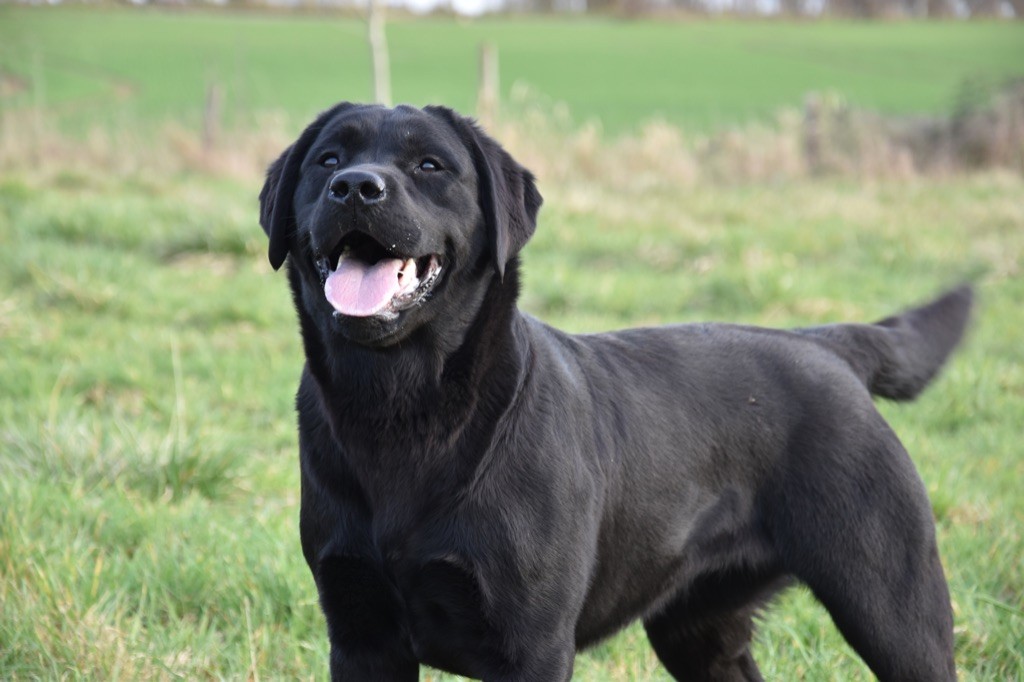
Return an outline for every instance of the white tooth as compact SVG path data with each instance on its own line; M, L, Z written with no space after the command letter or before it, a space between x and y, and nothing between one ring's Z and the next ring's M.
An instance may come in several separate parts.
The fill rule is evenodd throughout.
M418 284L416 277L416 270L414 260L410 258L405 261L398 273L399 285L399 295L406 293L414 289Z

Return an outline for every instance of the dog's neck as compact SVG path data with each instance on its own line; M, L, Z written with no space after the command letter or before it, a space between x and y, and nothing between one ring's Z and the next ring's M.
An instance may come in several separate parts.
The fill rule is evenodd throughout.
M308 368L319 388L320 401L335 440L354 468L364 469L360 478L387 477L393 486L406 469L418 479L431 479L430 469L435 468L453 483L468 476L487 449L502 415L515 398L528 368L528 347L521 338L523 321L516 307L519 285L518 262L510 262L502 281L494 274L480 301L475 301L475 312L453 344L451 330L440 331L427 324L406 341L384 349L372 349L325 335L324 329L313 332L314 319L297 305L306 343L319 344L319 348L307 348L307 357L324 359ZM397 438L416 439L400 443Z

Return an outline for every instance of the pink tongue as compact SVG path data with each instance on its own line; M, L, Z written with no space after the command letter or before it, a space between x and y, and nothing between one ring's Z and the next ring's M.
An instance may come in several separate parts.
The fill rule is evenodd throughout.
M362 317L375 315L387 306L399 289L399 281L398 274L404 262L398 259L384 259L373 265L367 264L355 259L342 258L336 270L329 275L325 284L325 294L327 299L336 310L344 315Z

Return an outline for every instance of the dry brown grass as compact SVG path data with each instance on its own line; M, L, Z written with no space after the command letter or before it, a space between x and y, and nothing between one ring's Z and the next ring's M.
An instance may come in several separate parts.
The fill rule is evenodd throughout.
M497 126L497 135L527 163L551 181L571 183L583 178L606 185L636 189L668 188L706 183L727 184L767 183L824 176L889 180L958 175L979 170L1007 170L1024 174L1024 82L1017 81L981 102L944 118L892 119L851 107L838 94L809 94L802 111L782 110L771 123L757 123L712 134L691 135L673 124L657 120L648 122L636 133L618 137L605 136L596 124L569 127L556 109L553 116L532 108Z
M850 107L837 94L809 95L802 110L781 111L771 123L755 123L710 134L692 134L664 120L650 120L633 133L617 136L606 135L597 123L574 124L561 105L516 104L515 113L487 125L491 133L549 185L575 186L581 183L632 192L655 191L706 184L770 183L823 176L889 180L962 174L977 170L1006 169L1024 174L1024 82L1017 82L988 98L984 103L964 108L948 117L908 120L889 119ZM155 127L123 125L115 129L97 126L80 135L65 134L48 112L35 110L0 111L0 171L17 171L46 181L70 173L105 173L121 177L190 173L249 181L259 180L267 164L296 136L283 115L267 112L252 128L220 130L214 142L206 142L202 133L172 122Z
M72 134L62 131L52 115L44 111L24 109L0 112L0 172L17 172L45 181L76 173L105 173L117 178L137 176L163 176L190 173L233 179L250 180L263 174L266 165L292 141L295 132L289 131L283 116L271 113L265 114L253 128L224 130L213 144L205 145L201 131L191 130L175 122L168 122L154 129L143 125L118 127L92 126L83 134Z

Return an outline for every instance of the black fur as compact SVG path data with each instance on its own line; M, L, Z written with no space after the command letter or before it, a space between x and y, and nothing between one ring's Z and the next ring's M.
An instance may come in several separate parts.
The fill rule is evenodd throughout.
M927 497L909 456L872 404L871 395L910 400L931 380L962 336L972 299L967 287L875 325L839 325L788 332L727 325L689 325L574 336L556 330L517 310L519 251L532 234L541 200L532 176L471 122L442 107L390 109L342 104L323 114L271 168L261 198L261 221L270 238L270 262L277 268L285 259L307 358L297 397L302 482L301 531L303 551L316 581L330 636L332 677L339 680L415 681L421 662L482 680L564 681L570 679L575 652L640 618L665 668L680 680L759 680L749 648L755 613L779 590L797 580L808 585L870 668L883 680L953 680L952 616ZM355 230L407 257L442 256L442 276L428 300L393 317L355 318L333 313L314 261ZM353 208L330 200L325 154L344 168L368 164L386 180L386 201ZM423 158L439 162L442 170L421 171Z

